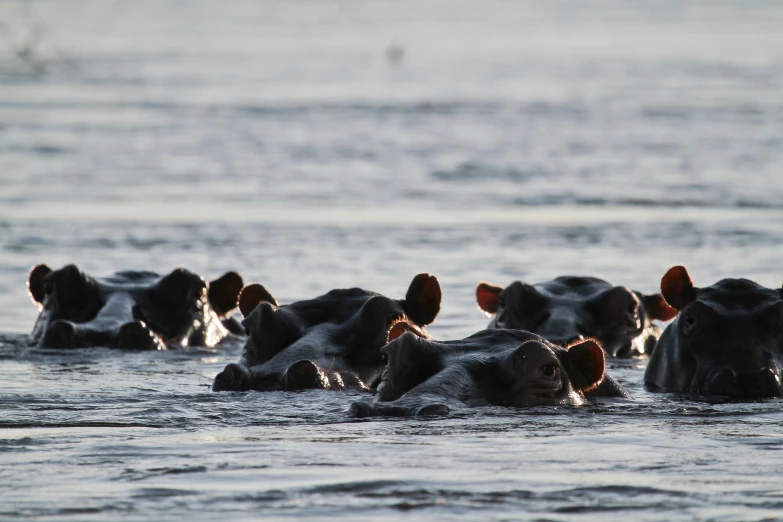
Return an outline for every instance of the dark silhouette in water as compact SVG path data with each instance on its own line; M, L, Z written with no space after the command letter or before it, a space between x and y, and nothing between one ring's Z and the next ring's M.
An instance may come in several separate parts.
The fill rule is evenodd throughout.
M604 352L594 340L581 341L567 348L553 344L539 336L523 330L483 330L463 340L435 341L420 338L412 332L405 333L382 349L386 359L386 366L373 403L355 402L350 411L355 416L361 417L377 415L396 416L441 414L449 411L449 404L474 405L502 405L518 407L542 405L580 405L584 403L586 393L596 389L604 379ZM613 390L602 395L620 397L630 397L616 382L612 381Z
M629 357L649 354L654 347L661 330L652 323L653 319L665 321L676 316L676 310L669 307L660 294L645 295L594 277L562 276L551 281L532 285L517 281L505 288L485 282L480 282L476 289L476 296L479 307L486 313L494 316L487 328L507 328L525 330L535 333L556 344L567 345L576 341L591 338L598 340L609 357Z
M383 367L381 349L390 338L406 330L427 336L421 328L433 322L440 309L441 291L437 278L428 274L419 274L412 281L404 299L396 300L358 288L334 290L314 299L280 305L263 286L256 284L244 288L239 299L240 308L245 318L243 322L248 337L240 363L228 365L214 380L213 391L328 389L341 389L348 385L369 390L378 384Z
M164 276L149 271L122 271L105 278L94 278L85 274L72 264L54 271L42 264L32 268L28 277L28 291L34 303L38 305L40 312L31 335L33 343L41 347L60 348L74 348L98 346L131 349L165 349L170 347L201 346L213 347L231 332L242 333L238 323L227 315L236 307L237 298L243 283L240 275L231 271L208 284L199 276L185 269L176 269Z
M723 279L708 287L696 288L687 270L684 266L674 266L666 273L661 282L661 290L668 303L679 311L678 317L664 331L646 369L644 380L649 390L740 397L770 397L783 395L781 383L781 369L783 365L783 289L767 289L748 279Z

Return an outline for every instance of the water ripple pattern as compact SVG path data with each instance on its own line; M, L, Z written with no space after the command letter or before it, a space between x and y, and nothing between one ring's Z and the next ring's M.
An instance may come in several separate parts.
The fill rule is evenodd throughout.
M155 353L120 353L106 349L58 351L33 348L26 342L36 314L23 286L29 267L42 261L55 267L72 262L95 276L125 269L169 270L183 265L210 280L230 269L265 285L282 303L312 297L333 288L359 286L399 298L415 272L437 274L444 290L443 311L429 331L439 340L465 337L488 323L473 301L478 280L540 282L568 272L594 276L652 293L668 267L684 262L699 285L736 275L776 288L783 278L783 4L771 2L521 2L403 1L391 3L151 1L0 2L0 433L0 519L61 520L367 519L522 520L778 520L783 512L783 400L738 402L649 393L641 386L646 361L611 361L608 369L634 394L634 400L602 400L581 408L467 409L436 419L350 419L346 411L359 392L212 393L211 379L242 350L240 345Z

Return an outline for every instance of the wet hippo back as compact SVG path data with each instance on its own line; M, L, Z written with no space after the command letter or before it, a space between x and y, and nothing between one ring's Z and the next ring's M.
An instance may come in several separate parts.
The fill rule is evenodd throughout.
M551 281L532 285L517 281L505 288L485 282L479 283L476 290L477 303L484 312L494 316L487 328L519 329L533 332L556 344L565 346L577 341L592 338L598 340L608 356L617 357L630 357L649 353L653 348L660 330L652 323L652 319L667 320L677 314L665 302L660 294L644 295L594 277L574 276L562 276Z
M42 347L59 348L73 348L99 346L132 349L162 349L175 346L214 346L229 333L232 321L226 317L234 307L243 282L238 274L230 272L209 284L196 274L184 269L177 269L164 276L148 271L120 271L109 277L95 278L83 273L74 264L53 271L45 265L37 265L32 269L28 278L28 289L32 299L39 307L40 313L32 332L32 342Z
M783 363L783 295L780 289L765 288L748 279L724 279L708 287L695 288L686 267L678 266L668 270L661 283L661 289L667 301L680 311L677 319L668 326L661 337L645 373L645 383L650 390L741 397L766 397L782 395L781 370Z

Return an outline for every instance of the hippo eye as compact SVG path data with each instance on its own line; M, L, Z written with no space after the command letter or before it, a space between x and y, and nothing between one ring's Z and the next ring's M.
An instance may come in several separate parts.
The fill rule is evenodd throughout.
M504 297L499 297L498 300L498 307L501 308L505 308L506 306L506 302Z
M558 370L558 368L556 364L549 364L542 366L541 370L544 376L549 378L553 377L557 374Z
M384 353L381 354L381 359L384 365L386 365L388 362L388 354Z
M695 316L690 312L685 312L682 317L682 326L683 324L682 330L685 335L689 334L696 328L697 322Z
M48 295L52 293L54 289L54 285L53 285L52 281L44 281L43 286L43 291L45 295Z

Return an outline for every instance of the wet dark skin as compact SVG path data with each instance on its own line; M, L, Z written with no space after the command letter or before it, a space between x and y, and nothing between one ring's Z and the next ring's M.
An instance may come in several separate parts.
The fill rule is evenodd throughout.
M39 347L64 348L105 347L138 350L158 350L191 346L214 347L223 339L232 333L241 334L241 326L228 315L235 309L238 295L242 287L242 280L238 273L228 272L210 283L186 269L176 269L164 276L149 271L122 271L108 277L94 278L82 272L73 264L54 271L41 263L31 269L27 284L29 295L40 311L31 335L31 342Z
M781 368L783 364L783 290L763 287L748 279L723 279L708 287L696 288L685 266L674 266L666 273L661 282L662 293L671 306L679 310L679 316L664 331L645 371L645 384L649 390L657 392L672 392L740 398L775 397L783 395L781 383Z
M597 388L604 376L604 352L596 342L591 340L581 341L567 348L555 345L532 333L518 330L496 330L482 331L462 340L441 342L421 338L413 332L404 333L383 348L386 364L375 400L371 402L359 401L351 405L350 413L356 417L432 415L448 413L452 407L491 405L518 407L545 405L582 405L585 400L585 392Z
M676 315L676 310L671 309L660 294L644 295L624 287L616 286L597 278L577 276L562 276L551 281L532 285L517 281L505 288L486 282L479 283L476 290L477 303L484 312L493 316L488 328L520 329L535 333L556 344L568 345L576 341L592 338L599 342L609 357L633 357L651 353L661 331L651 320L667 321Z
M440 309L441 291L437 278L428 274L419 274L412 280L404 299L393 299L359 288L334 290L313 299L280 305L261 284L245 286L239 298L240 309L245 318L242 323L248 336L240 362L228 365L214 380L213 390L220 391L330 389L339 390L349 386L368 391L378 385L383 368L381 349L386 343L390 331L414 331L426 337L423 327L433 322Z

